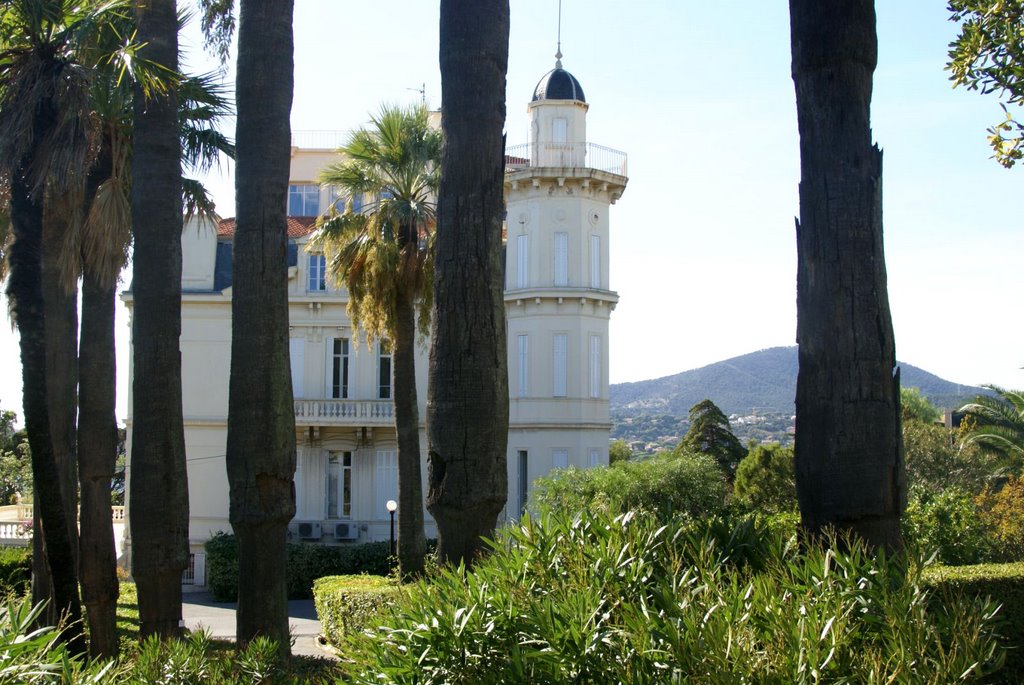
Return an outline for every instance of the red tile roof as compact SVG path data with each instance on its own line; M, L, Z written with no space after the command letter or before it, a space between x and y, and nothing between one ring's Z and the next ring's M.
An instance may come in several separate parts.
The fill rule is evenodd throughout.
M297 217L289 216L287 219L287 232L288 238L294 239L304 237L308 235L313 231L316 217ZM235 219L233 218L222 219L218 226L217 235L223 237L233 237L235 230Z

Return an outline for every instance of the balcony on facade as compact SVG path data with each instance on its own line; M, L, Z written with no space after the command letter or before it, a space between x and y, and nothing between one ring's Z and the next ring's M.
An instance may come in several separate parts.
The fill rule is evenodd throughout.
M295 422L297 426L339 426L362 427L386 427L394 425L394 403L390 400L324 399L294 399Z
M592 143L541 143L535 142L506 147L505 156L506 171L510 172L539 167L550 168L590 168L621 176L627 176L627 153Z

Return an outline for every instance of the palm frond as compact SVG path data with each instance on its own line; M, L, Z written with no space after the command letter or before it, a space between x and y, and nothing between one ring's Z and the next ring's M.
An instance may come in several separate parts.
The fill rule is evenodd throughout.
M116 175L105 181L98 187L83 228L81 250L85 266L103 287L110 288L115 285L126 262L131 242L131 206L126 181Z
M215 221L219 220L219 216L216 211L216 204L200 180L182 177L182 202L187 220L197 216Z
M972 402L963 406L959 410L974 420L974 426L962 437L962 445L977 444L1005 455L1024 455L1024 392L1016 390L1008 390L995 385L983 386L996 394L989 396L981 395Z

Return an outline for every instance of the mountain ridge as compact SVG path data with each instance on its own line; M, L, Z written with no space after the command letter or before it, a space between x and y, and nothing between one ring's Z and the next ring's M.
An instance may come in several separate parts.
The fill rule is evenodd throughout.
M668 376L642 381L614 384L610 388L610 406L613 425L612 436L632 442L669 446L685 434L688 412L692 406L705 399L711 399L728 416L733 417L734 432L742 439L784 439L793 414L798 366L797 346L767 348ZM916 387L938 409L954 409L978 394L985 392L983 388L954 383L913 365L899 361L902 387ZM743 421L753 414L755 421Z

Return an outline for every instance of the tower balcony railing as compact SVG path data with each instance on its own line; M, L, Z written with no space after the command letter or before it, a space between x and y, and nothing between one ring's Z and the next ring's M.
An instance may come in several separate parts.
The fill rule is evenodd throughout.
M389 426L394 424L394 403L389 400L314 399L295 399L294 404L295 420L298 425L341 425L364 426Z
M627 176L627 153L593 143L527 143L507 147L505 153L506 171L516 171L533 167L560 167L591 168L622 176Z
M291 141L292 147L309 150L336 150L347 143L352 131L344 130L292 130Z

